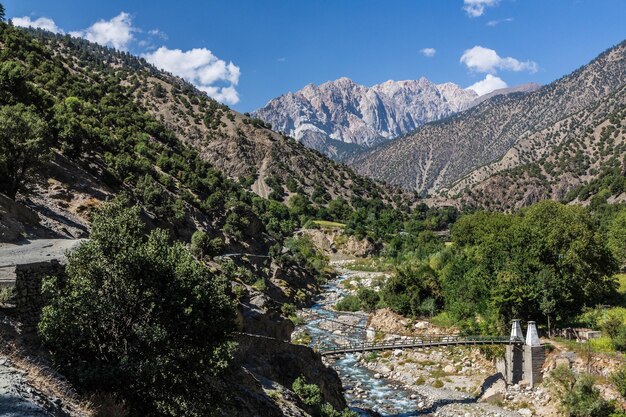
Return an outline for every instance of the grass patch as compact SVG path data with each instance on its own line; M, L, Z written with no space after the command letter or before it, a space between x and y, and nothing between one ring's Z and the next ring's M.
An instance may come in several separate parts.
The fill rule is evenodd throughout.
M3 287L5 288L0 288L0 304L4 304L13 301L14 293L14 288L12 287Z
M357 296L351 295L347 295L338 302L335 306L335 310L339 311L343 311L354 312L361 310L361 302Z
M432 371L431 371L430 375L432 378L439 379L447 376L450 375L441 369L437 369Z
M345 268L355 271L364 272L393 272L393 265L384 258L378 257L380 258L359 258L350 263L345 265Z
M299 334L293 339L292 343L302 345L309 345L311 342L311 335L307 332L306 331Z
M305 320L299 316L294 314L295 315L291 315L288 317L290 321L295 325L293 326L297 326L305 324Z
M605 336L598 338L594 339L590 339L588 343L589 343L590 347L593 352L606 353L615 353L615 347L610 337Z
M253 285L252 283L252 288L256 289L257 291L262 292L264 293L268 288L267 283L266 283L264 278L259 278Z
M342 223L330 221L322 220L315 220L312 222L323 228L330 228L334 229L337 228L344 229L346 225Z
M456 324L454 320L452 319L448 313L444 311L436 315L430 320L433 325L440 327L452 327Z
M597 339L592 339L586 343L579 343L574 340L569 340L562 338L556 338L556 340L568 350L575 352L580 355L587 353L588 351L594 353L611 353L615 352L614 346L610 338L606 337L602 337Z

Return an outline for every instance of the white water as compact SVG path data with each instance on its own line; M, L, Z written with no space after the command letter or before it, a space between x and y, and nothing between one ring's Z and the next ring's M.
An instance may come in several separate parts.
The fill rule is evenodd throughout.
M355 353L338 357L331 365L339 375L346 391L344 395L351 409L358 412L363 416L369 416L365 409L373 410L387 417L414 416L419 415L418 408L419 398L411 401L410 397L413 393L387 380L374 378L375 373L358 363ZM366 314L341 313L333 310L333 305L346 294L338 285L346 277L340 277L324 287L325 291L311 308L303 310L304 315L314 313L318 317L311 320L307 319L307 323L303 327L311 336L311 346L315 347L336 345L350 341L360 341L365 340L367 318ZM337 323L324 322L328 319L345 322L346 315L350 315L350 322L358 327L341 326ZM341 329L341 334L333 333L333 329ZM356 387L363 391L357 393Z

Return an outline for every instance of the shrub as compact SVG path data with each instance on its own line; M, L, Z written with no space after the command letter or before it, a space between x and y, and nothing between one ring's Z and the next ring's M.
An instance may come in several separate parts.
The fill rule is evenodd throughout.
M220 237L212 237L205 232L197 230L192 236L191 241L191 250L193 254L197 257L201 259L208 256L214 256L219 254L223 251L224 243Z
M377 292L371 289L367 288L361 288L358 292L358 298L360 301L361 307L366 311L370 312L375 310L377 305L380 301L380 297Z
M167 233L159 228L146 235L139 207L128 207L123 198L105 205L94 215L90 239L69 256L66 282L62 285L56 277L46 279L43 286L51 301L42 311L39 333L46 347L50 349L54 363L71 380L84 390L115 394L125 401L132 415L187 416L206 416L221 404L208 375L216 375L225 370L230 360L233 345L228 336L234 328L234 307L226 292L226 279L214 274L195 260L185 245L178 243L171 244Z
M594 379L591 375L585 374L576 374L566 366L560 366L551 372L550 376L559 396L561 401L561 405L568 416L573 417L605 417L611 415L615 410L614 406L601 397L598 389L594 387Z
M626 366L623 366L616 371L616 372L611 375L610 379L611 381L622 396L622 397L626 399Z
M352 295L348 295L342 299L335 305L335 309L339 311L346 311L353 312L361 310L361 302L359 297Z
M357 414L347 409L340 411L335 410L330 403L323 403L321 392L318 386L314 384L307 384L303 377L298 377L294 382L292 386L293 390L303 403L313 409L315 413L314 414L323 417L357 417Z
M307 384L303 377L299 377L292 383L292 389L305 405L313 407L321 405L322 399L320 390L318 386L314 384Z

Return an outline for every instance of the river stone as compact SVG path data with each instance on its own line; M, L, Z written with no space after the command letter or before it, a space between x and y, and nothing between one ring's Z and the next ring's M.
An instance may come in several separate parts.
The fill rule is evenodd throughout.
M446 365L443 369L444 372L447 373L452 374L450 373L455 373L456 370L454 366L450 365Z

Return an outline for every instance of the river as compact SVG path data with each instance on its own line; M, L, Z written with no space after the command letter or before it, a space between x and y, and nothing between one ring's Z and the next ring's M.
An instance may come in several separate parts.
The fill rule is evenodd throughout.
M349 354L329 360L330 364L338 373L345 389L344 395L351 409L358 412L362 416L372 416L365 410L372 410L384 416L415 416L421 414L417 411L422 400L419 396L403 387L388 380L383 379L359 363L360 354ZM350 341L361 341L366 339L367 335L366 327L368 315L364 313L350 313L338 312L333 309L334 304L347 293L339 286L346 276L341 276L324 286L324 291L318 298L314 305L301 311L301 315L307 323L299 327L298 332L306 331L311 337L310 347L316 347L341 344Z

